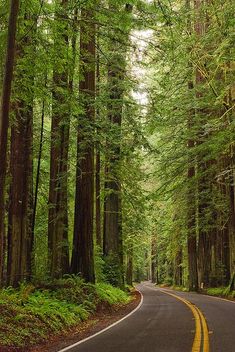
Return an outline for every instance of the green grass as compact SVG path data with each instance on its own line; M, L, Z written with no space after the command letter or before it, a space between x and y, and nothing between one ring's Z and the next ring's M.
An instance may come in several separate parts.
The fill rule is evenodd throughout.
M231 291L230 293L227 287L218 287L216 288L208 288L206 291L207 294L209 295L222 297L229 298L233 298L231 299L235 298L235 291Z
M10 288L0 290L0 336L1 346L8 346L21 347L33 345L41 342L47 339L49 335L54 335L60 332L78 324L83 321L88 319L91 314L95 312L97 306L101 303L106 305L127 304L130 300L130 296L125 292L106 283L99 283L95 285L86 283L78 277L66 277L68 278L51 283L44 284L36 288L31 285L23 285L17 290Z
M189 292L189 289L183 286L178 286L174 285L170 287L174 290L185 292Z

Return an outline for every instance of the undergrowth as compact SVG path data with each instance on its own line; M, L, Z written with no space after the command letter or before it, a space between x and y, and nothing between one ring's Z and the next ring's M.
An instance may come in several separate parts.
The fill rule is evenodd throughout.
M206 291L206 293L209 295L222 297L235 299L235 291L231 291L226 287L218 287L216 288L208 288Z
M125 304L130 301L130 296L125 292L106 283L99 283L95 285L86 283L79 277L72 276L49 283L44 283L36 287L32 285L22 284L19 289L8 288L0 290L0 346L6 346L23 347L37 344L48 338L49 335L55 334L74 326L87 319L96 309L99 304L108 305Z
M189 289L183 286L180 286L174 285L170 287L174 290L185 292L188 292L189 290Z
M227 298L231 299L235 299L235 291L230 291L229 287L216 287L212 288L208 288L203 291L200 292L204 293L203 292L209 295L214 296ZM161 284L157 286L164 288L164 287L168 287L174 290L178 291L189 292L189 289L183 286L174 286L176 285L170 286L166 284Z

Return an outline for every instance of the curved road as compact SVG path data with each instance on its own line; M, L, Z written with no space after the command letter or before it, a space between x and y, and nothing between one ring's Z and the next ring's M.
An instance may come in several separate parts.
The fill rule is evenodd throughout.
M235 302L232 302L194 293L177 292L170 290L157 288L148 281L136 287L141 291L143 298L143 304L139 309L126 319L104 332L73 347L69 347L60 351L79 352L210 352L235 352Z

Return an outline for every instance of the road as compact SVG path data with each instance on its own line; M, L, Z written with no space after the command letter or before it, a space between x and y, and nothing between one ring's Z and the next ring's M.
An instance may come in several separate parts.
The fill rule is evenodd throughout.
M143 302L140 308L126 319L102 333L78 345L61 350L60 352L160 352L235 352L235 303L207 296L191 293L178 292L166 289L160 289L148 282L146 282L136 287L143 294Z

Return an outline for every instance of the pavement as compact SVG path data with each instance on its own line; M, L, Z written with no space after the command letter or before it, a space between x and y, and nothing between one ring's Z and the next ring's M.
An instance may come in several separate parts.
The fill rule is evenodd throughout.
M167 289L159 289L149 282L144 282L136 287L143 294L143 302L139 309L124 320L98 335L74 346L64 349L57 352L165 352L235 352L235 303L217 298L193 293L178 292Z

